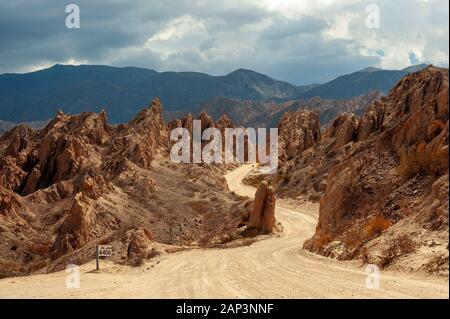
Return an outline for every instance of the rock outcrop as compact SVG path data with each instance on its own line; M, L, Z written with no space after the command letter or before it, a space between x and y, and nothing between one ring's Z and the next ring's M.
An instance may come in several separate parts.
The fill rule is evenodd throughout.
M234 233L248 217L248 200L229 192L220 167L205 165L201 167L174 164L167 157L169 146L169 126L163 122L161 101L155 97L149 107L144 108L130 123L115 125L108 124L106 112L69 115L60 110L44 129L35 131L23 126L16 127L0 137L0 254L0 277L64 269L68 263L82 264L92 259L96 243L111 244L114 248L113 261L137 266L149 259L159 255L164 248L177 243L169 234L169 229L175 225L183 225L183 245L210 244L205 238L219 238L229 233ZM217 127L222 130L233 125L225 116L216 123L205 113L200 115L203 129ZM192 132L192 116L170 125L183 126ZM181 211L179 203L187 203Z
M264 176L274 187L277 196L300 200L320 201L320 215L315 235L304 244L304 248L317 253L342 259L359 258L366 262L396 269L424 270L448 276L448 149L448 70L429 66L426 70L408 75L393 88L389 95L374 102L360 118L350 113L339 114L330 126L322 130L319 141L305 147L298 147L291 153L283 152L277 173L271 176ZM280 141L290 140L291 132L282 129L292 127L296 117L309 120L300 109L295 116L289 115L292 121L281 121L280 126ZM303 127L316 127L317 120L310 117L311 124L305 123ZM254 175L248 182L258 183L261 179ZM305 145L303 138L296 138L298 145Z
M222 157L223 159L225 148L225 128L234 128L233 122L225 115L221 116L217 121L214 121L212 117L205 112L201 112L198 117L195 118L190 114L180 119L175 119L171 121L168 125L169 132L170 131L176 128L184 128L188 130L190 138L190 147L191 151L190 156L190 160L193 161L193 155L195 146L193 142L194 138L193 131L193 120L200 120L200 131L202 139L203 137L203 133L206 129L211 128L216 128L220 130L222 135ZM210 143L210 140L202 140L201 145L201 150L203 150L206 145ZM248 141L245 139L245 156L247 153ZM228 168L231 166L224 164L220 166L224 169ZM235 145L233 149L235 151ZM247 160L247 157L244 158Z
M250 216L247 227L249 229L255 229L261 232L266 233L271 233L275 224L275 201L276 203L275 194L273 188L269 186L267 182L263 181L259 186L256 192L253 210Z
M351 114L343 113L336 118L332 124L327 130L325 134L330 138L334 138L334 148L339 148L355 140L356 136L357 121L355 115Z
M137 266L141 265L145 260L153 257L160 253L152 246L154 239L152 235L148 229L141 227L135 230L127 232L124 239L127 245L127 257L131 262L132 265Z
M280 157L279 168L273 176L266 177L274 187L278 196L294 198L302 197L311 201L318 201L326 187L326 178L331 168L344 158L350 149L342 147L356 140L356 130L357 120L353 114L341 114L324 132L320 126L319 115L317 111L300 110L285 115L279 125L279 159Z
M319 142L321 137L319 115L318 111L301 110L297 112L291 112L287 113L283 116L279 125L278 124L279 134L279 156L282 161L290 160L307 149Z
M304 247L312 251L344 259L359 257L383 267L417 270L423 269L448 275L448 260L448 235L448 70L430 67L420 72L411 74L403 79L393 88L388 97L372 105L358 124L352 119L341 120L342 134L337 135L335 147L346 150L346 155L333 166L327 177L325 193L320 202L320 213L316 233L312 239L306 242ZM429 248L430 239L434 244L433 249ZM350 145L341 146L351 141Z

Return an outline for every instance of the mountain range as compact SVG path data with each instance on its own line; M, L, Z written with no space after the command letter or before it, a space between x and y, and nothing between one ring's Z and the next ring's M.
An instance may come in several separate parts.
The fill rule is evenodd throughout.
M136 112L154 96L159 96L166 106L166 111L190 110L219 96L230 98L260 101L284 101L296 99L306 99L317 96L328 99L343 99L362 95L375 90L386 93L402 76L425 67L422 65L395 71L370 68L339 77L332 81L321 85L315 84L303 86L293 85L250 70L240 69L224 76L212 76L207 74L194 72L159 72L149 69L130 67L123 68L97 65L82 65L78 66L57 64L47 69L23 74L13 74L9 73L0 75L0 119L4 121L19 122L46 120L53 117L59 108L68 113L107 110L110 123L121 123L130 120Z
M300 98L311 98L316 96L327 99L346 99L365 94L374 90L378 90L386 94L389 93L390 89L403 77L410 73L419 71L425 68L426 64L422 64L413 66L400 70L386 70L370 67L356 72L341 76L329 82L311 89L301 94Z

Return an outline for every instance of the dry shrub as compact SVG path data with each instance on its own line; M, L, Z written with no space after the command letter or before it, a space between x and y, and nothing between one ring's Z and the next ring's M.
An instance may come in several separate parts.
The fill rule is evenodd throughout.
M402 254L402 255L411 253L415 251L416 247L416 245L413 240L412 240L406 235L402 235L397 238L396 243L399 253Z
M151 259L161 255L161 254L157 249L153 248L151 248L147 253L146 259Z
M414 252L416 248L416 244L406 235L400 235L389 247L385 252L383 260L381 266L385 267L391 263L395 259L401 256Z
M369 240L388 228L392 225L392 222L388 220L384 217L380 215L378 215L370 220L366 223L362 230L361 237L361 241Z
M389 228L393 223L380 215L378 215L367 221L361 229L357 230L355 229L348 231L343 239L343 243L347 248L352 249L356 248L360 246L370 240L383 231Z
M313 193L308 196L308 199L313 202L319 202L321 198L322 197L320 193L316 192Z
M153 248L151 248L151 249L138 255L133 256L133 257L128 260L128 264L132 266L133 267L138 267L142 266L145 262L145 260L149 260L158 256L161 254L157 249Z
M281 181L282 186L285 186L289 184L290 180L290 176L288 175L284 175L282 179L282 183Z
M199 245L201 246L205 246L209 244L210 244L211 241L213 236L211 235L213 234L208 234L206 235L201 237L198 241Z
M397 173L404 177L409 179L421 171L421 166L418 162L416 158L416 155L414 151L411 152L409 152L405 155L401 156L400 164L398 165L396 169Z
M355 230L350 230L352 231L347 232L343 240L344 245L348 248L355 248L361 245L362 243L361 236L360 232L359 232Z

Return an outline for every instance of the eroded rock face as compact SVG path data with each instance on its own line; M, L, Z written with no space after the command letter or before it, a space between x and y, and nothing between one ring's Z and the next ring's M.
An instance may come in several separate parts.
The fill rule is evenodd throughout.
M267 182L263 181L259 186L256 192L253 210L250 216L247 227L249 229L255 229L264 233L271 233L275 224L275 194L273 188L268 186Z
M228 116L224 115L220 117L216 123L215 126L220 129L223 134L225 130L227 128L233 128L234 126L232 121Z
M125 236L124 240L128 246L127 251L127 257L133 265L137 266L142 264L147 258L152 257L151 254L156 253L156 249L152 248L153 237L148 229L140 227L138 229L127 232Z
M290 112L285 114L282 118L278 127L280 136L279 143L280 147L279 156L281 160L289 160L311 147L320 141L321 136L319 115L318 111L303 110L296 112Z
M448 229L441 228L448 223L448 70L428 66L426 70L406 76L394 87L388 96L372 106L357 125L356 141L342 161L333 167L327 178L326 191L320 202L320 213L316 233L312 239L306 242L304 247L310 250L343 259L361 257L366 261L376 263L380 266L415 270L426 269L441 273L448 272L448 262L442 262L449 255L444 238L448 237ZM343 139L335 139L338 145L348 140L355 126L345 124ZM437 247L432 254L425 248L432 237Z
M382 128L384 114L382 102L377 101L371 105L367 111L362 117L358 123L357 134L357 141L362 141L370 137L372 133L376 132Z
M69 180L86 170L101 170L102 163L112 158L127 158L140 167L149 168L151 162L159 151L167 142L167 132L161 118L161 105L159 99L155 99L150 108L144 110L129 124L118 127L108 126L105 111L98 114L92 113L83 113L79 115L68 115L60 111L56 116L41 132L12 132L2 139L8 140L9 145L4 152L0 161L1 170L0 181L3 186L23 195L27 195L54 184L65 180Z
M448 182L445 177L448 173L448 70L431 67L410 75L400 81L387 96L375 101L359 119L352 114L340 114L323 133L319 142L297 153L282 157L277 173L267 178L276 190L277 196L307 200L320 201L320 215L315 235L303 245L307 249L328 256L344 259L361 258L365 261L396 269L427 270L445 275L448 270L447 230L441 227L448 224ZM433 253L427 245L433 245Z
M225 234L235 232L248 217L248 201L228 191L222 169L208 165L187 166L174 164L167 157L170 144L168 136L169 128L162 120L162 104L156 97L149 107L145 108L128 124L108 125L105 112L70 115L60 111L44 129L36 131L23 127L16 127L0 137L0 240L0 277L29 274L38 270L42 272L63 270L70 263L81 264L92 260L96 244L111 244L115 255L109 258L115 262L138 266L143 262L158 255L166 246L175 244L168 235L168 231L173 224L183 224L184 245L200 241L209 244L212 237L219 238ZM173 124L180 125L192 131L192 116ZM204 128L216 126L206 113L201 116ZM232 125L227 117L223 117L217 123L218 128L223 129ZM192 203L180 210L180 203Z
M193 132L193 120L200 120L201 134L208 128L218 128L222 132L227 128L233 128L234 126L231 120L226 115L222 116L215 122L210 115L205 112L201 112L196 119L190 114L180 119L175 119L171 121L168 125L169 130L176 128L184 128L188 130L191 136Z
M67 217L62 224L59 231L53 247L53 258L55 259L65 254L73 251L82 247L91 239L95 237L94 230L96 223L96 217L94 209L90 203L83 197L82 193L78 193L75 197L74 202L68 213Z
M347 114L345 113L338 116L325 134L331 138L334 138L335 142L334 147L339 148L355 140L357 123L356 118L354 114Z
M197 118L194 118L190 113L185 117L181 119L175 119L171 121L168 125L169 132L170 131L176 128L184 128L188 130L190 138L190 147L191 151L190 156L190 160L193 161L194 146L196 147L193 142L194 137L193 134L193 120L200 120L200 133L202 138L203 139L203 134L206 129L211 128L216 128L220 130L222 134L222 157L225 149L225 128L234 128L232 121L226 116L222 116L215 122L210 115L205 112L201 112ZM248 142L246 139L244 143L245 160L247 160L247 152ZM206 145L210 143L210 140L206 140L202 140L201 149L203 150ZM227 165L223 165L223 169L227 167ZM235 150L235 145L232 149ZM173 141L172 145L176 142Z
M154 98L150 107L141 111L134 120L127 125L123 130L120 135L124 135L120 139L120 143L125 143L121 145L126 145L125 149L119 151L119 154L127 158L140 167L147 169L151 167L151 163L160 149L168 144L168 134L166 126L162 119L162 106L159 98ZM132 132L131 136L126 134Z
M323 99L319 97L314 97L309 99L291 100L284 102L243 100L222 97L218 97L197 107L196 112L205 111L214 118L218 118L223 115L227 115L233 122L238 127L268 128L275 127L280 123L280 119L288 112L296 112L299 110L312 110L319 111L320 115L320 121L322 126L328 126L340 113L353 113L359 116L363 114L372 103L382 97L383 93L379 91L373 91L366 94L348 99L339 100Z
M284 197L297 198L301 197L311 201L318 201L325 190L326 186L326 178L332 167L344 157L346 152L343 148L336 146L347 142L349 134L346 131L353 126L347 123L353 123L350 119L354 118L353 116L345 115L336 120L334 125L328 128L325 132L321 132L318 112L301 110L287 115L279 125L280 155L279 167L275 175L266 177L274 187L278 196Z
M8 217L12 219L13 216L17 216L18 212L18 210L22 209L24 207L20 200L18 196L16 195L11 191L0 186L0 214L4 216L4 217Z

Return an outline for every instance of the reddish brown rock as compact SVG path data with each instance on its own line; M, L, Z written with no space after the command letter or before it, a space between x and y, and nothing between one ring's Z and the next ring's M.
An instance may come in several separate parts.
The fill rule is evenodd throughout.
M289 160L319 142L321 137L319 114L317 111L303 110L296 112L287 112L282 118L278 126L279 132L279 156L281 160Z
M186 128L192 135L193 129L193 116L190 114L189 113L186 117L181 120L181 127Z
M162 119L162 107L159 98L154 98L150 107L141 111L133 121L132 121L123 129L124 133L120 134L121 135L127 132L132 134L130 135L125 135L123 140L119 140L121 144L125 146L126 150L121 150L120 154L128 159L140 167L145 168L150 168L153 160L163 147L167 147L168 143L168 135L167 128Z
M19 197L12 192L0 186L0 215L11 218L16 217L20 209L24 209L24 205L20 201Z
M381 129L382 127L384 113L383 110L383 106L381 102L377 101L369 107L368 111L363 115L361 119L358 123L357 132L357 141L361 141L367 139L373 133Z
M139 265L147 259L157 256L160 246L179 244L168 237L168 230L174 225L183 224L183 245L187 246L210 243L210 238L219 238L224 235L235 233L240 224L246 222L249 208L245 199L229 192L222 169L211 165L176 165L167 158L169 146L168 127L162 120L162 104L156 97L149 107L144 108L130 123L115 125L108 124L105 112L70 115L60 111L44 129L35 131L24 127L17 127L0 136L0 236L4 244L0 246L0 277L27 275L36 271L45 272L63 270L70 263L81 265L93 259L96 244L109 244L113 246L111 261L133 265ZM192 130L192 115L174 124ZM216 127L207 114L202 114L203 127ZM180 203L192 203L197 196L202 197L201 205L186 205L180 210ZM228 119L222 118L218 122L221 129L232 125Z
M152 247L153 237L148 229L141 227L137 229L130 231L126 234L124 240L127 245L127 257L132 265L136 266L140 265L147 259L153 257L157 254L156 250Z
M83 195L95 200L99 198L104 194L108 192L113 190L112 185L107 181L105 179L99 172L95 173L96 172L91 172L81 176L75 180L76 188L77 191L82 193Z
M275 224L275 206L276 202L275 193L273 189L274 188L268 187L265 201L262 221L262 225L261 229L263 233L269 233L273 232L273 228Z
M205 112L201 112L196 119L200 121L200 128L201 135L207 128L216 128L220 130L222 134L222 151L226 150L225 149L225 135L224 133L226 128L233 128L234 126L231 120L226 116L222 116L215 122L210 115ZM184 128L188 130L190 134L191 140L191 160L193 160L193 130L193 121L195 120L191 114L188 114L187 116L181 119L176 119L171 121L168 125L168 129L172 130L175 128ZM205 145L211 141L202 141L202 150ZM246 152L248 144L246 139L244 147Z
M267 182L263 181L259 186L256 192L255 196L254 207L249 219L247 226L248 229L256 229L264 233L271 233L275 224L275 194L273 188L269 187Z
M232 128L234 127L233 123L229 117L225 115L224 115L220 117L216 123L215 126L221 130L221 131L223 135L226 128Z
M324 181L330 170L343 155L343 151L336 147L336 139L334 134L330 134L330 130L334 133L333 128L322 134L320 128L319 114L315 111L300 110L294 113L288 113L282 120L279 125L279 151L280 157L279 168L275 174L267 177L276 190L277 196L296 198L300 196L304 197L312 201L317 201L325 189L326 185ZM336 132L338 136L340 131L339 126Z
M338 116L333 123L329 129L327 130L326 135L335 140L334 147L339 148L354 140L356 136L356 129L357 125L356 118L354 114L347 114L345 113Z
M94 210L91 204L87 202L82 193L78 193L75 197L74 202L66 218L61 226L52 249L54 253L52 257L55 259L67 253L80 248L85 245L88 241L94 237L94 229L96 222L96 218Z
M0 159L0 186L10 189L14 191L19 191L22 184L27 175L27 173L20 168L17 164L17 160L9 156L7 156Z
M205 112L201 112L198 118L199 121L200 119L201 127L201 131L203 132L204 130L208 128L212 128L216 127L215 123L211 116L210 116Z
M332 168L327 178L327 188L320 202L319 221L315 235L303 246L309 250L343 259L361 258L368 262L375 263L382 267L405 268L424 270L445 274L448 269L448 220L448 70L430 66L423 71L411 74L402 79L392 90L389 95L370 107L357 126L357 142L350 146L346 156ZM349 139L354 127L352 123L344 131L342 144ZM419 247L425 247L430 240L437 246L431 253Z

